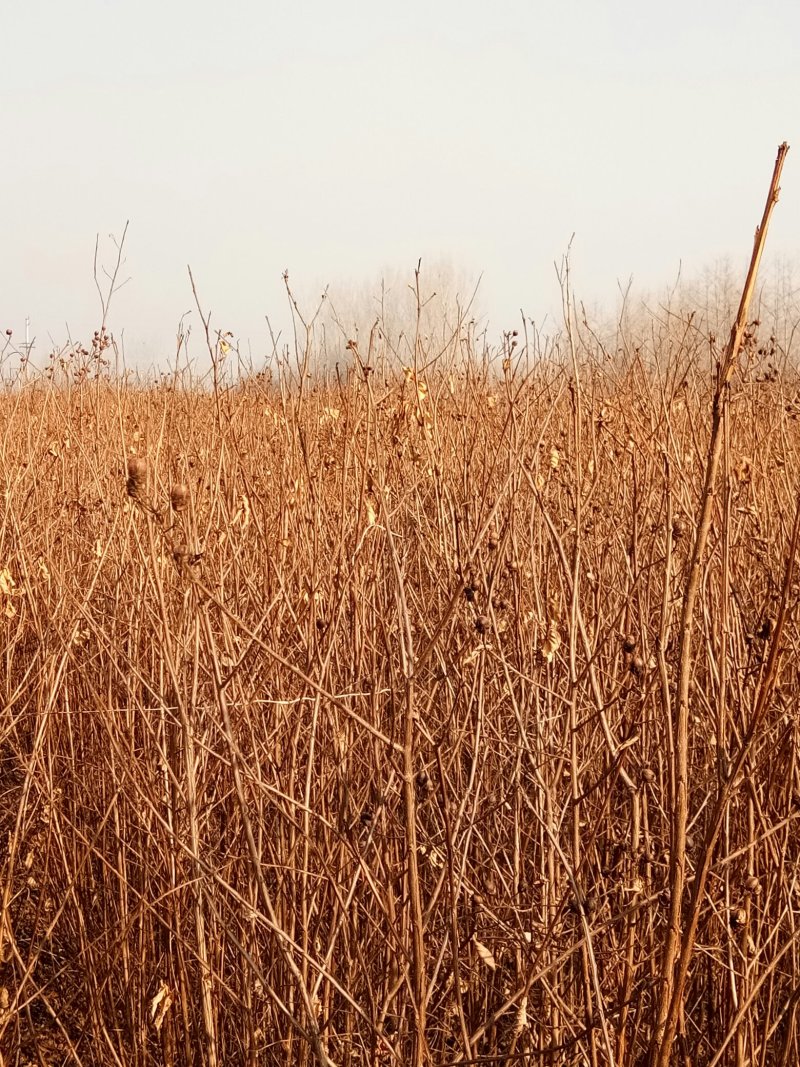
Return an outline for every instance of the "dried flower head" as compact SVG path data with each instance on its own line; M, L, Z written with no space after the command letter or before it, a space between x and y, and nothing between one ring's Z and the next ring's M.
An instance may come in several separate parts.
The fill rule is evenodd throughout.
M141 493L145 486L147 473L147 466L145 460L137 456L130 456L127 462L127 491L129 496L136 499Z
M187 507L189 494L187 486L182 483L178 483L172 486L170 496L170 500L172 508L175 512L181 512Z

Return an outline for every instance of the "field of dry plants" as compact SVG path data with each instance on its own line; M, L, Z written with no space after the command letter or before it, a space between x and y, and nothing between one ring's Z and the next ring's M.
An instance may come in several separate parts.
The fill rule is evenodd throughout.
M298 350L267 374L235 376L226 371L227 334L210 342L214 381L196 384L180 373L149 385L113 377L103 362L111 337L62 354L41 377L28 368L0 394L0 849L0 1057L4 1066L69 1064L125 1067L521 1064L574 1067L785 1067L800 1062L800 942L798 737L800 402L792 308L742 318L734 354L707 314L665 305L605 332L590 329L566 290L566 328L547 344L520 327L489 352L462 318L449 330L417 330L400 346L377 328L362 346L342 337L335 364L318 360L318 337L298 319Z
M343 345L340 369L303 378L289 370L203 391L172 379L147 388L100 379L30 380L2 396L0 565L2 890L0 1040L5 1064L82 1064L638 1064L647 1062L658 1021L676 842L686 869L676 927L680 945L692 934L671 1062L696 1065L797 1064L800 955L797 583L790 567L800 462L799 384L778 340L751 324L722 416L721 460L695 609L688 708L686 837L676 824L681 616L700 511L712 416L714 342L697 317L671 310L618 337L611 352L580 322L544 351L510 333L492 361L463 325L442 341L416 339L417 370L396 361L376 332L370 357Z

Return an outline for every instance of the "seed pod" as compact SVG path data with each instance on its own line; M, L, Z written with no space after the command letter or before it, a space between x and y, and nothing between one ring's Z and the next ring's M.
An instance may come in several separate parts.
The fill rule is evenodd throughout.
M741 929L746 925L747 919L747 913L744 907L735 907L731 909L729 917L729 922L732 930L736 931Z
M137 456L130 456L127 461L127 491L129 496L136 499L141 493L145 486L147 474L147 466L145 460Z
M172 508L175 512L182 512L187 506L189 494L187 486L182 483L178 483L172 486L170 496L170 500Z

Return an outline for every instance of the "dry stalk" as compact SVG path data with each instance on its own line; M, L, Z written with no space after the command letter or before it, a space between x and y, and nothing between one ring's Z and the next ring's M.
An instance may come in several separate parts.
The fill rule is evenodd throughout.
M679 955L688 959L694 947L692 924L688 930L682 925L686 879L687 830L689 819L689 735L690 691L693 669L693 641L696 605L710 528L723 440L724 414L729 402L729 388L736 368L770 219L779 195L779 182L788 146L785 142L779 148L761 222L756 231L753 251L738 310L724 355L719 365L712 406L711 430L706 461L704 485L682 605L676 695L677 720L675 725L674 788L670 842L670 900L668 925L661 966L661 988L652 1048L653 1067L668 1067L683 998L684 965L676 977L675 968Z

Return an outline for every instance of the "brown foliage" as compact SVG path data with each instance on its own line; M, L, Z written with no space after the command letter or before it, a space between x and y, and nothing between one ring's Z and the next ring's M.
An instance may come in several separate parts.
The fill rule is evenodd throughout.
M612 362L579 330L580 392L555 350L527 371L508 352L500 376L456 346L425 374L355 367L340 380L307 380L302 392L253 380L215 396L169 388L27 385L0 400L2 519L0 523L0 772L4 858L0 969L0 1048L82 1064L409 1063L419 1018L425 1017L425 1062L606 1063L605 1030L619 1065L642 1063L651 1037L666 920L671 807L670 754L678 619L709 431L708 341L690 320L673 318ZM679 1037L695 1064L798 1061L797 996L798 642L794 587L772 702L731 797L712 863ZM699 858L707 819L749 726L772 636L800 470L795 379L786 368L763 378L756 365L738 376L698 601L691 689L688 880Z

